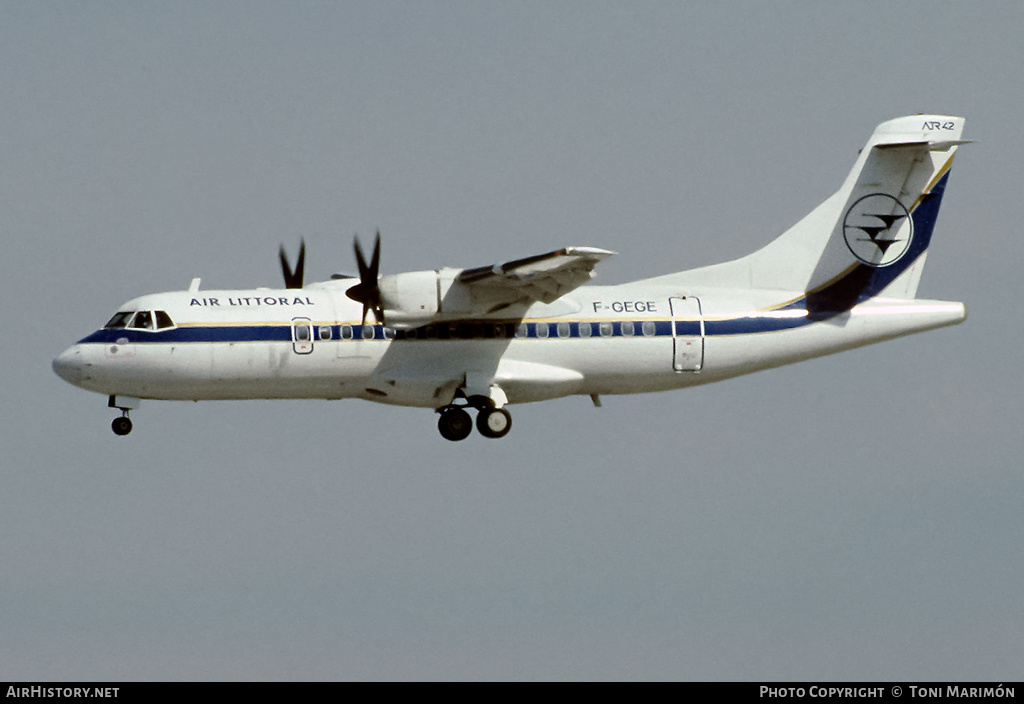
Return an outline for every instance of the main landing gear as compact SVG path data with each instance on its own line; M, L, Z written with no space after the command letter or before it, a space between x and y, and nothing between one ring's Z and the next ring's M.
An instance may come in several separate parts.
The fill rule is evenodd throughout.
M473 424L470 414L465 410L466 406L450 405L438 410L440 417L438 423L438 429L444 438L453 441L459 441L468 437L472 431ZM482 403L475 406L479 409L476 421L476 426L479 433L485 437L494 439L504 437L511 430L511 416L507 410Z

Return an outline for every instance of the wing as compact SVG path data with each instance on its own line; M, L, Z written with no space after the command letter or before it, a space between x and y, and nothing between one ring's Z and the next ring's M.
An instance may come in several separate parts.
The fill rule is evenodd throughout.
M597 264L616 253L607 250L590 247L568 247L559 250L490 266L463 270L456 278L457 282L476 292L503 295L513 294L518 300L529 301L533 300L549 303L586 282L593 276L593 269Z
M409 329L434 322L474 319L517 317L536 301L551 304L568 292L589 281L597 263L615 254L611 251L588 247L569 247L560 250L490 266L470 269L444 269L402 273L375 277L361 277L359 284L352 286L351 279L329 283L347 288L346 296L364 303L364 316L371 309L378 321L387 320L389 326L398 329Z

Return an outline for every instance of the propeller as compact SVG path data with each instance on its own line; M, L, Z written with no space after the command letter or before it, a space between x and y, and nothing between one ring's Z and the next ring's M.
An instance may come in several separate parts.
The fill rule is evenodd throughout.
M384 325L383 302L378 282L380 257L380 233L378 229L376 236L373 252L369 266L366 262L358 237L354 241L354 249L359 272L360 282L346 291L346 295L351 299L363 304L362 321L365 325L368 310L372 309L377 321Z
M279 251L279 256L286 289L294 289L303 287L305 249L304 238L301 243L298 257L294 271L291 269L283 244Z

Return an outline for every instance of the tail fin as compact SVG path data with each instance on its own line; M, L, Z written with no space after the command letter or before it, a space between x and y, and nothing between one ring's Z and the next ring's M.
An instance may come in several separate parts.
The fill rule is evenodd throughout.
M739 260L659 278L651 282L732 287L736 286L806 292L809 309L846 310L864 296L878 295L914 299L952 161L961 139L965 118L933 115L918 115L894 119L878 125L840 189L775 241Z

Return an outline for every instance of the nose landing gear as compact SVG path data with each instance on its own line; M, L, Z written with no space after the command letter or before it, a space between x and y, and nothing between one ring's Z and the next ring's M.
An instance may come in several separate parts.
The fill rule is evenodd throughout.
M121 436L127 435L131 432L133 425L129 417L129 411L139 407L140 403L140 399L133 397L110 395L108 402L108 407L112 408L116 408L122 412L121 416L114 419L111 425L113 431L116 435Z

